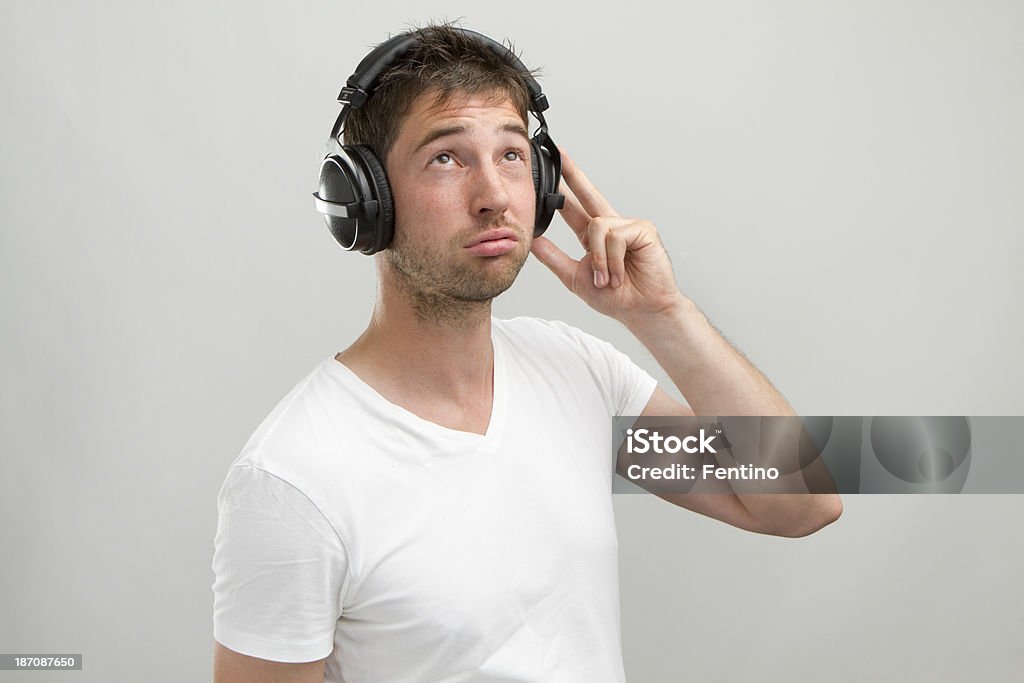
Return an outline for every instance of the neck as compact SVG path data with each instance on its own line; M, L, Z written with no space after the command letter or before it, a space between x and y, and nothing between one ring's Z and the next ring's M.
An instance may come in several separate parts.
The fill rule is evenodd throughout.
M399 283L382 280L378 284L378 297L370 323L364 333L337 358L373 384L400 384L412 393L460 402L479 401L484 396L489 400L492 388L493 352L491 341L491 300L471 301L456 300L428 293L413 292Z

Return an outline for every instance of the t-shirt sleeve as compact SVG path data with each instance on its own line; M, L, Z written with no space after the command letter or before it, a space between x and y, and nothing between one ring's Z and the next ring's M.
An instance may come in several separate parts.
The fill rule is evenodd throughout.
M657 380L611 344L560 321L549 321L556 329L573 340L583 354L589 369L596 376L598 383L606 393L605 399L613 416L635 416L641 413L657 387Z
M348 562L343 542L320 510L302 491L264 469L248 465L232 466L218 496L218 522L213 563L214 577L214 639L227 648L248 655L279 662L306 662L324 658L332 652L336 622L341 616Z

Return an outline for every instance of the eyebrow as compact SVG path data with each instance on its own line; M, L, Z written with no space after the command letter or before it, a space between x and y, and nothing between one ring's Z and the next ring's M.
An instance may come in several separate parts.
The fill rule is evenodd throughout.
M418 144L414 150L414 154L419 151L424 147L441 138L467 133L467 129L464 124L454 124L434 129L428 132ZM505 122L499 128L500 131L519 135L526 139L529 138L527 129L521 123Z

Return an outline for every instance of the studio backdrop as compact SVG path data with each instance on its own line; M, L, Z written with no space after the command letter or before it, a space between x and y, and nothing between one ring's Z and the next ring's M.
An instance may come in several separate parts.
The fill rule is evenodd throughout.
M368 321L375 293L372 259L338 249L312 205L317 166L343 81L370 47L413 24L461 17L463 26L513 42L527 66L539 67L556 138L623 215L645 218L657 225L683 290L804 416L995 416L1024 414L1024 313L1020 262L1024 247L1024 6L1014 2L545 2L505 3L37 2L6 0L0 8L0 293L0 653L82 653L81 672L0 672L0 680L208 681L212 662L212 562L217 490L247 437L280 398L320 361L352 342ZM632 681L1009 680L1024 666L1020 495L846 495L844 517L818 534L796 541L745 533L644 495L617 495L623 643L627 674ZM495 301L495 315L558 318L612 342L670 388L668 377L624 327L588 309L532 257L511 289ZM581 251L557 216L547 234L572 255Z

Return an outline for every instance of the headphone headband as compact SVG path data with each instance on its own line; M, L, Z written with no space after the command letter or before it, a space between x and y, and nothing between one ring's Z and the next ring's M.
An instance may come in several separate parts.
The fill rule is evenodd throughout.
M339 94L338 101L346 107L354 109L362 107L371 94L380 76L406 52L418 43L418 38L412 34L400 34L380 44L360 61L355 71L348 79L345 86ZM507 47L480 33L460 27L450 27L456 31L480 42L522 74L530 96L530 111L538 114L546 110L549 106L540 86L516 55Z
M340 92L337 99L343 106L333 129L331 137L341 143L339 137L344 122L351 110L361 108L376 88L379 78L410 49L419 42L415 34L400 34L380 44L362 59ZM530 104L528 108L538 119L542 127L547 128L542 114L549 106L547 99L538 83L519 59L509 48L480 33L460 27L450 27L456 31L480 42L518 71L523 78L529 94Z

